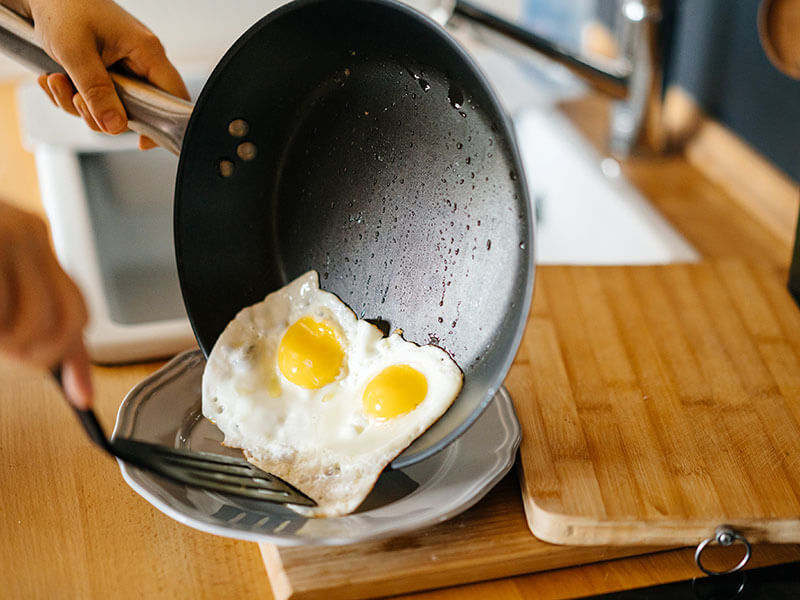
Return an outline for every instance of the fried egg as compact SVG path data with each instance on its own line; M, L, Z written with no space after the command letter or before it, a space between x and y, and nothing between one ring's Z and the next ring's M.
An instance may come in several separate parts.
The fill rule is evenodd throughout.
M269 295L264 300L240 311L219 337L208 358L202 382L203 414L224 433L224 445L242 449L248 461L294 485L317 502L317 507L291 507L307 516L340 516L354 511L370 492L382 470L447 410L461 389L464 374L445 351L435 346L419 346L394 333L386 337L375 325L359 319L335 294L319 289L317 272L310 271Z

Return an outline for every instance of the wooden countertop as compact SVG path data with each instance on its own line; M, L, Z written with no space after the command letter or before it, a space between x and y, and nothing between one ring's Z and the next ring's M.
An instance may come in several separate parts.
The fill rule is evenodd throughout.
M4 538L0 551L0 587L9 598L161 598L273 598L258 545L197 532L163 515L126 486L115 463L91 448L48 376L0 361L0 529ZM625 162L624 172L706 257L738 256L773 270L777 278L785 279L791 249L756 222L723 191L691 167L682 156ZM698 576L691 549L682 549L417 594L414 598L570 598ZM0 188L3 198L42 214L33 158L21 148L12 86L0 84ZM136 383L159 367L161 362L94 369L98 414L109 430L122 397ZM757 545L751 567L800 559L800 545ZM567 110L580 123L584 107L572 107Z

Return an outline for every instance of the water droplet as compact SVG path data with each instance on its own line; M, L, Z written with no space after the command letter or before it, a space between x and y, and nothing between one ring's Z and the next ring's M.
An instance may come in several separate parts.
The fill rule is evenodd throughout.
M460 142L459 141L456 145L457 149L461 149L463 148L463 144Z
M451 83L448 92L448 100L454 109L459 109L462 107L464 100L463 92L456 85Z
M465 158L465 163L467 164L471 164L471 156L470 158L469 156Z
M512 170L511 172L510 170L510 179L516 181L518 178L518 176L516 172Z
M520 242L519 247L521 250L525 250L526 249L526 245L525 242Z
M491 246L492 244L491 240L487 240L486 247L487 251L491 250Z
M425 80L420 78L418 80L421 88L424 92L428 92L431 88L430 84Z
M439 323L443 323L443 318L441 317L439 317L438 320Z
M459 111L459 114L464 118L468 117L467 116L467 114L463 111Z

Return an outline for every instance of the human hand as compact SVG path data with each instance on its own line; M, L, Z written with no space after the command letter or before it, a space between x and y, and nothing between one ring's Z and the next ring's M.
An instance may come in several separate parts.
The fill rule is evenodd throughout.
M23 0L43 48L64 68L67 74L57 73L39 76L38 83L55 104L67 112L81 117L91 129L111 134L121 133L127 129L127 116L106 68L118 63L125 69L176 96L189 100L188 90L178 72L168 59L158 38L145 26L111 0ZM147 137L140 137L139 147L143 149L153 148L157 145Z
M92 389L89 360L82 339L82 331L87 321L87 314L83 299L77 287L61 268L51 249L46 226L40 218L0 201L0 352L22 363L46 368L61 367L64 390L69 401L79 408L88 408L92 403Z

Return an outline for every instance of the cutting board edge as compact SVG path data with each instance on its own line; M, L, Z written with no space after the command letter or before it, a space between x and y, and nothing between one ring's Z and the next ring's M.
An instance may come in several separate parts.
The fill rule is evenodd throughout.
M469 569L453 567L432 571L396 573L394 578L381 578L381 573L361 581L350 579L334 587L324 585L325 574L320 578L314 578L311 585L307 585L308 578L293 577L294 568L285 568L280 554L281 548L265 542L258 542L275 600L363 600L379 596L407 594L468 584L514 576L541 572L616 559L671 550L672 547L635 546L563 547L554 547L552 555L544 556L536 555L485 562L477 568L474 564ZM324 565L322 569L324 573L330 565ZM301 568L309 568L307 564Z
M522 494L527 525L532 534L541 541L556 545L583 546L693 546L708 538L713 537L717 526L727 525L752 543L800 544L800 515L796 518L777 518L770 520L759 518L720 519L711 517L704 519L632 519L605 517L603 521L582 516L555 513L542 508L527 494Z

